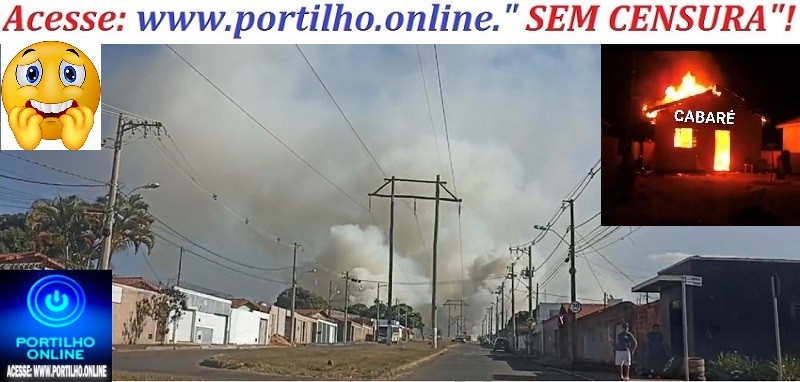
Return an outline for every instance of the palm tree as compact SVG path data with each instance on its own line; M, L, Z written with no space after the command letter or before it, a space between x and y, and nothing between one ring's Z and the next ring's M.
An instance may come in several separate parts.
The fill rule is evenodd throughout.
M151 229L151 225L155 222L155 218L149 212L149 206L144 200L140 194L135 194L128 196L121 194L117 196L115 211L116 219L114 223L112 237L112 255L116 252L133 248L134 252L138 253L142 246L146 247L149 254L153 247L155 240L155 236ZM102 197L98 199L98 204L103 205L107 205L107 197Z
M96 219L86 213L87 205L86 201L77 196L59 197L52 200L40 199L33 203L26 219L26 228L33 245L33 249L56 259L63 261L71 266L85 267L86 256L91 253L91 240Z

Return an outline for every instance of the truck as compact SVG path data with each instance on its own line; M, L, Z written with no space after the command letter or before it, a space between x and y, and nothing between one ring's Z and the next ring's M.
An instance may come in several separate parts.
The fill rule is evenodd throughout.
M385 343L387 340L387 335L390 325L392 329L392 333L391 338L393 344L399 342L402 337L402 328L398 321L379 320L377 339L381 343Z

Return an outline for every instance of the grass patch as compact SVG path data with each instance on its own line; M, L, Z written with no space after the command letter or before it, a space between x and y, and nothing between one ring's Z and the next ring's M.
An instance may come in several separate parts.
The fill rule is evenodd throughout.
M298 377L334 379L378 379L392 376L395 368L435 353L452 344L442 344L439 349L434 349L426 342L413 342L389 346L374 344L362 344L343 346L322 346L283 348L240 350L216 355L210 358L208 363L221 368L256 372L265 374Z
M138 372L116 371L112 371L112 379L115 381L167 381L176 380L174 381L198 380L198 377L167 374Z

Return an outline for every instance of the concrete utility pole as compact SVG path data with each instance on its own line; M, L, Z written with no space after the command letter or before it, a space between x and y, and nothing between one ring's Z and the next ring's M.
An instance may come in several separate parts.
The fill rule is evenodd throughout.
M114 152L111 176L109 186L108 203L106 206L104 228L102 233L104 237L103 246L99 265L101 270L106 270L110 269L110 261L112 249L113 226L116 219L116 205L118 193L118 183L121 155L121 151L124 135L129 132L133 133L140 132L146 137L148 132L153 131L159 135L164 126L159 122L131 120L119 113L117 129L113 145Z
M494 329L493 325L494 303L490 303L489 307L487 309L489 313L488 316L487 334L491 337L493 333Z
M511 306L512 336L513 344L512 346L515 350L517 347L517 328L516 321L515 298L515 289L514 280L516 276L515 273L515 264L513 261L510 267L510 272L507 277L511 279Z
M375 302L376 312L376 331L374 335L373 335L375 343L376 342L378 342L378 337L377 332L380 326L379 324L380 318L380 312L381 308L380 303L380 291L381 287L386 286L379 283L377 283L376 287L377 293ZM388 317L388 311L387 313L387 319ZM387 322L387 326L388 328L388 324Z
M347 343L349 339L348 334L349 325L348 320L348 309L349 291L350 271L346 271L343 277L345 280L345 285L344 308L344 334L343 343Z
M300 246L296 243L294 243L293 248L293 259L292 274L291 297L291 327L290 342L293 346L295 343L295 338L296 322L295 318L296 302L297 277L296 273L297 269L297 250Z
M504 280L500 287L501 310L501 331L505 331L507 324L505 304L505 280Z
M394 199L408 199L431 200L435 201L435 209L432 258L432 285L431 308L432 342L433 349L437 348L438 333L437 322L437 309L436 298L437 276L437 259L438 237L439 215L439 205L441 201L461 203L463 200L458 198L445 187L446 183L437 175L435 181L411 179L403 179L393 176L390 178L384 178L385 183L372 193L368 194L371 197L377 197L390 198L391 202L390 207L390 231L389 235L390 241L389 278L388 289L389 297L388 301L391 303L392 294L393 246L394 212ZM435 197L409 194L397 196L395 186L396 182L407 183L435 184ZM391 185L391 194L380 194L381 190L388 185ZM443 189L450 197L441 197L440 192ZM388 327L389 334L391 332L391 323ZM387 341L387 346L391 345L391 341Z
M184 250L184 249L181 245L180 249L179 260L177 277L176 286L180 286L180 282L182 270L182 261Z
M772 275L771 280L771 284L773 305L774 321L776 342L778 366L778 380L783 381L781 341L778 310L778 298L780 294L780 282L777 275Z
M495 301L495 314L494 318L495 326L495 332L497 336L499 336L500 328L500 318L501 320L500 313L501 308L500 301L500 292L499 290L497 291L492 293L496 294Z
M570 264L570 269L571 303L577 302L576 289L576 279L575 256L575 232L574 209L574 199L571 199L564 201L569 204L570 212L570 252L569 256ZM577 352L577 313L573 313L571 316L571 325L570 336L571 340L570 353L570 362L574 363Z
M332 304L333 299L334 295L333 288L333 280L329 280L329 292L328 307L327 312L329 317L331 316Z

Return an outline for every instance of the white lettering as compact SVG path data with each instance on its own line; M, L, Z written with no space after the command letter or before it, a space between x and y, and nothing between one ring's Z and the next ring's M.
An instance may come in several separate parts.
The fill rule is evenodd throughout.
M28 378L32 377L32 369L30 365L8 365L6 377L9 378Z
M686 111L682 110L676 110L674 114L674 120L679 123L717 124L726 125L734 125L735 113L732 109L728 112L714 112L694 111L690 110Z

